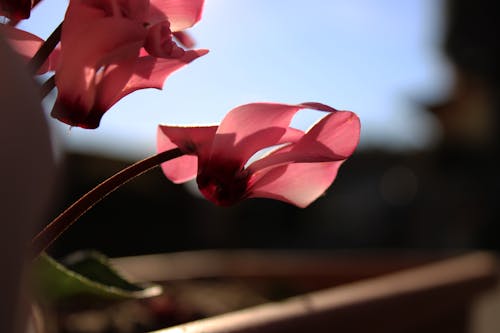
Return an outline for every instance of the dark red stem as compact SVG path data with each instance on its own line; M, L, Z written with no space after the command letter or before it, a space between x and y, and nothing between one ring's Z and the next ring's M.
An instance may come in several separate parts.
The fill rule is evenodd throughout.
M35 75L48 58L50 54L55 48L60 41L62 26L63 23L60 23L59 25L37 51L33 57L28 64L28 67L33 75Z
M58 216L40 232L33 238L31 246L33 255L36 257L45 250L68 228L82 215L109 194L122 185L145 172L164 162L183 155L179 148L175 148L144 159L128 167L117 173L98 185L75 202Z
M40 91L41 97L42 99L46 97L53 89L55 86L55 74L54 74L43 83L40 87Z

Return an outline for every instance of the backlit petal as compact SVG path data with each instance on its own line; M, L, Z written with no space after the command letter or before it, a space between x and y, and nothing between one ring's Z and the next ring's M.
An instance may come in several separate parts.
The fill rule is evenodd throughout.
M97 81L96 74L100 66L110 61L123 61L137 56L146 32L142 26L121 18L105 18L98 20L86 30L86 33L63 40L56 76L56 85L58 89L58 106L53 113L55 117L65 122L72 119L83 121L87 114L94 107ZM65 114L69 112L77 112L77 118ZM81 124L70 123L69 125L80 126Z
M109 65L103 70L96 94L95 107L105 112L113 106L119 100L122 93L134 72L137 59L135 58L131 58L113 65Z
M353 153L359 141L360 129L360 124L359 119L354 113L347 111L338 111L329 114L316 123L302 138L292 145L277 151L251 164L247 169L251 172L256 172L262 169L273 166L290 163L317 162L325 162L336 161L345 159Z
M154 24L167 19L170 23L170 29L173 31L180 31L191 27L198 22L201 18L204 2L204 0L150 0L150 12L148 22Z
M161 89L165 79L174 71L185 65L185 63L176 59L161 59L149 56L129 59L120 63L108 66L102 74L102 79L98 86L95 99L94 112L100 112L100 116L122 98L132 92L139 89L151 88ZM189 55L198 55L193 51L189 51Z
M184 155L177 158L171 160L162 164L161 165L162 170L166 177L171 181L176 184L180 184L186 182L195 178L197 174L198 162L198 157L194 155Z
M66 11L61 32L61 39L64 43L65 40L72 40L83 32L97 20L107 17L106 11L102 9L98 5L94 6L93 5L81 0L71 0Z
M68 22L73 28L84 28L86 24L91 24L94 19L106 17L120 17L136 21L141 23L146 21L149 11L149 0L71 0L65 15L65 23ZM70 34L74 34L72 30Z
M97 67L132 57L137 56L142 45L147 31L140 23L121 18L114 18L113 17L96 20L85 29L81 30L78 34L71 36L67 35L61 41L61 66L72 68L78 66Z
M5 24L0 24L0 32L3 34L10 45L23 59L27 64L32 57L33 57L40 47L44 42L44 40L37 36L28 32L21 30ZM47 61L40 70L38 74L42 74L48 70L49 70L49 64Z
M360 132L360 121L355 113L347 111L340 111L329 114L314 125L293 148L302 151L307 151L311 157L320 156L329 157L333 159L338 157L342 157L346 158L352 154L359 142Z
M77 107L74 102L69 101L65 103L64 99L66 95L63 91L57 100L56 104L52 112L52 116L70 125L90 129L94 129L99 127L102 116L118 101L118 96L130 78L133 72L136 59L132 58L113 65L106 66L100 73L94 75L99 78L95 78L96 84L92 85L86 92L81 94L81 96L89 96L89 99L92 103L90 107ZM91 95L90 89L94 91Z
M343 161L335 162L311 163L301 163L285 165L270 169L261 175L255 175L257 179L250 189L249 197L258 197L275 199L295 205L302 208L306 207L323 194L328 188L334 180Z
M337 110L325 105L318 103L307 103L294 105L273 103L250 103L232 109L221 122L214 142L213 153L215 157L222 156L229 160L236 161L240 161L242 167L250 157L257 152L265 148L273 146L283 142L282 138L286 134L293 116L301 109L306 108L312 108L324 111L333 112Z
M147 20L148 15L149 11L150 1L148 0L120 0L119 2L121 13L124 16L128 18L143 22ZM116 0L114 0L106 0L112 2ZM98 0L102 2L104 0Z
M151 56L165 58L180 58L184 55L185 51L177 45L173 39L173 35L169 28L169 24L167 20L149 27L147 36L144 45L144 49L146 49Z
M175 71L201 56L207 54L209 50L189 50L191 51L186 51L183 57L176 59L170 59L158 58L150 56L144 56L139 58L135 66L134 72L127 84L118 97L118 99L138 89L151 88L162 89L166 78Z
M186 155L173 159L162 164L161 166L164 173L169 179L175 183L182 183L194 178L197 174L199 160L204 160L209 153L216 130L218 126L192 127L170 126L159 125L157 135L157 151L161 152L176 148L180 148Z

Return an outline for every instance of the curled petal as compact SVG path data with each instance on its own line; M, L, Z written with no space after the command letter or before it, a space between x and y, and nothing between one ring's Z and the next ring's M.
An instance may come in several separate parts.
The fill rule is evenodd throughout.
M95 21L109 16L104 9L100 8L97 3L91 4L81 0L71 0L68 5L63 23L63 28L61 32L61 39L65 44L65 41L70 41L76 38L76 36L82 35L82 33L92 25Z
M69 37L62 41L62 47L55 79L58 90L58 101L52 115L58 119L71 125L92 128L96 125L85 124L88 114L95 107L96 89L99 79L102 75L98 76L101 66L111 61L124 61L135 58L138 54L146 32L141 25L132 23L128 20L117 18L104 18L97 21L87 29L85 34ZM102 33L102 31L112 31L112 33ZM98 110L103 112L107 110Z
M307 103L294 105L273 103L250 103L238 107L231 110L222 121L220 125L214 142L213 153L216 156L224 156L228 159L241 162L242 167L251 156L262 149L282 143L291 121L296 112L304 108L311 108L324 111L333 112L336 110L326 105L318 103Z
M32 58L44 42L44 40L37 36L28 32L12 27L12 26L0 24L0 30L3 34L13 49L24 59L27 64L31 58ZM51 69L50 60L45 62L41 69L39 70L38 74L42 74Z
M78 34L70 36L66 35L61 40L61 66L67 66L64 71L69 71L77 67L92 67L97 68L103 65L123 60L124 59L137 56L142 45L147 32L140 23L120 18L104 18L95 21L86 29ZM63 34L65 27L63 26Z
M120 17L141 22L146 22L149 10L149 0L71 0L67 9L65 17L65 22L71 22L74 27L83 27L88 24L91 24L93 19L107 17Z
M170 22L170 29L174 32L183 30L191 27L198 22L201 18L204 2L204 0L150 0L150 12L148 22L152 24L167 20Z
M360 129L360 121L358 117L355 113L348 111L339 111L327 115L312 127L294 147L294 150L305 151L314 158L315 155L334 159L340 157L346 158L352 154L359 143ZM314 145L315 149L311 149Z
M159 125L157 135L157 146L158 152L166 151L175 148L179 148L186 154L178 158L165 162L161 166L164 173L173 183L182 183L192 179L197 176L198 160L204 160L210 151L211 143L216 132L217 126L193 127L163 126Z
M157 57L166 58L179 58L184 55L185 51L176 44L173 40L173 36L170 30L168 21L165 21L152 26L148 30L148 34L145 41L144 47L150 55Z
M174 126L160 125L158 131L158 151L165 151L174 148L179 148L186 154L197 155L203 158L209 155L211 148L211 146L218 126Z
M317 123L295 143L284 148L276 151L261 159L251 164L248 168L249 171L256 172L265 168L282 164L295 163L327 162L343 160L350 156L354 151L359 142L360 128L359 118L354 113L347 111L338 111L329 114L323 118Z
M119 11L122 16L142 22L146 21L148 16L150 4L148 0L119 0L118 3ZM116 0L106 0L113 3Z
M44 42L44 40L37 36L33 34L23 30L8 25L0 24L0 30L6 39L13 49L23 57L28 59L34 56L37 51Z
M94 73L89 74L90 78L94 77L95 84L90 84L88 90L80 93L80 96L89 98L89 104L78 103L73 100L66 101L63 99L67 96L63 91L59 96L53 109L51 115L59 120L71 125L89 129L94 129L99 127L102 116L118 101L118 96L130 78L134 70L135 63L135 59L131 58L119 63L107 66L98 74Z
M254 183L250 189L249 197L258 197L275 199L295 205L301 208L305 208L325 192L334 180L343 161L337 161L335 162L311 163L297 163L284 165L273 168L266 171L262 174L256 174Z
M162 170L166 177L175 184L179 184L187 182L195 178L197 174L198 157L195 155L184 155L167 162L166 162L161 165Z
M162 89L166 78L175 71L181 68L195 59L208 53L208 50L191 50L185 52L183 57L176 59L170 59L158 58L150 56L144 56L139 58L135 66L135 69L133 74L125 87L118 97L118 99L138 89L151 88Z
M121 94L134 72L137 59L131 58L132 59L127 59L118 63L106 66L100 76L101 78L99 82L97 92L96 90L95 104L94 108L99 110L103 113L112 107L121 98Z

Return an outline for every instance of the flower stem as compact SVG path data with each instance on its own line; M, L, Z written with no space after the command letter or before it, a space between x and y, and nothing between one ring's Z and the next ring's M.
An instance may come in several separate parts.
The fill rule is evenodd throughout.
M55 86L55 74L54 74L43 83L40 87L40 91L41 97L42 99L46 97L52 90Z
M28 64L28 67L33 75L35 75L48 58L50 54L55 48L59 42L61 37L62 21L59 25L37 51L33 57Z
M75 202L58 216L33 238L31 245L32 253L36 257L47 248L68 228L81 216L101 200L116 189L134 178L164 162L183 155L180 149L176 148L155 155L142 160L128 167L117 173L98 185Z

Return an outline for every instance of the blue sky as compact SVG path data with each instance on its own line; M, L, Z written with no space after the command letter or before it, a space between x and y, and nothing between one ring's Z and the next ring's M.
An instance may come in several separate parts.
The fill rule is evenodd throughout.
M295 0L206 0L203 18L190 32L197 42L197 47L210 49L210 53L172 75L166 82L163 91L149 89L135 92L121 100L104 116L100 127L95 130L72 129L49 118L58 146L74 150L88 150L95 153L137 159L154 153L156 128L159 123L178 124L217 124L231 108L244 103L263 101L290 103L317 101L342 109L352 110L360 116L362 124L361 147L379 147L389 149L420 149L432 144L439 136L439 127L434 120L419 108L415 101L440 98L450 89L452 76L448 65L440 50L442 18L441 1L431 0L328 0L299 1ZM46 38L63 17L66 2L59 0L44 0L21 27ZM301 112L293 124L304 129L314 120L315 112Z

